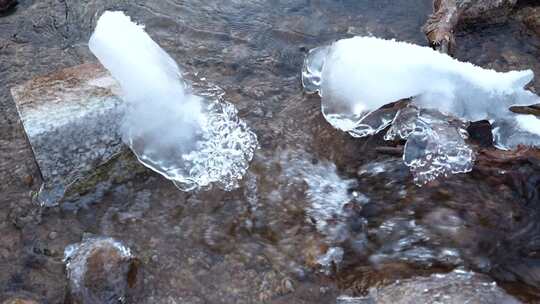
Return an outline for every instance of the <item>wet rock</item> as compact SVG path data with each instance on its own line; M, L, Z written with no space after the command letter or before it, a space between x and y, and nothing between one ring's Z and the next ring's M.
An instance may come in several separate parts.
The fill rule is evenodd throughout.
M11 298L1 303L4 304L39 304L36 301L24 298Z
M431 46L436 49L444 53L453 54L456 48L454 34L459 25L470 23L484 22L493 23L502 21L507 17L511 10L517 2L516 0L434 0L433 5L433 13L428 20L423 29Z
M522 20L522 21L526 27L537 35L540 36L540 7L524 7L518 14L518 18Z
M18 2L17 0L0 0L0 14L4 13L5 12L15 6Z
M485 276L471 272L460 270L456 270L447 274L435 274L428 277L418 277L397 282L381 288L375 289L371 289L368 297L356 298L343 296L337 299L337 303L342 304L359 304L376 303L381 304L390 303L395 304L418 303L434 303L449 304L468 303L483 304L494 303L517 304L522 302L509 295L494 282Z
M14 100L26 134L31 145L45 185L40 193L41 204L56 205L66 192L66 188L75 182L95 172L96 168L111 159L122 151L122 142L118 131L122 111L118 85L109 74L98 65L90 64L83 64L31 80L21 85L13 87L11 91Z
M54 231L53 231L49 233L48 236L49 239L52 240L56 239L58 237L58 233Z
M491 147L493 144L493 137L491 124L486 120L475 122L470 123L467 128L467 132L472 140L474 140L479 146L484 147Z
M477 162L478 165L477 168L486 169L487 171L490 166L493 170L498 169L503 169L505 165L511 165L520 164L526 162L531 159L540 159L540 151L537 149L526 147L520 147L515 150L507 151L491 149L483 149L479 151Z
M130 249L118 241L111 238L98 237L86 238L80 243L71 245L66 248L64 253L69 284L69 292L66 302L76 304L108 303L112 304L123 303L134 303L134 299L140 290L142 279L139 260L133 255Z

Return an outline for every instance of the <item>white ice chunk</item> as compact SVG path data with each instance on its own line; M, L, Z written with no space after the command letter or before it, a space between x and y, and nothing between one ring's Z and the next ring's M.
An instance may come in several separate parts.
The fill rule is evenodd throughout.
M491 121L492 127L492 131L495 147L506 150L513 147L517 147L519 145L530 146L534 146L538 147L540 142L540 120L533 115L525 115L510 113L507 118Z
M305 60L302 72L302 80L306 93L318 92L322 99L322 112L329 123L355 137L361 137L378 133L390 125L396 114L383 106L408 98L418 108L432 110L430 117L415 117L409 120L409 125L402 124L388 135L388 139L396 137L410 140L405 149L404 161L416 172L417 183L421 180L429 181L436 175L471 171L473 158L472 151L460 136L464 132L462 128L449 125L444 121L458 119L464 122L488 120L493 124L494 145L502 149L514 148L518 145L540 146L540 120L531 116L516 115L508 109L512 106L522 106L540 103L540 97L523 88L534 78L532 70L514 71L503 73L479 67L469 63L459 61L429 48L407 43L370 37L356 37L337 41L331 45L312 49ZM426 171L426 178L420 178L421 173Z
M311 51L305 62L308 66L304 67L304 85L308 84L308 92L318 91L322 97L325 114L352 115L361 118L387 104L406 98L414 98L416 104L424 108L432 108L468 121L475 121L503 116L509 112L508 108L513 105L528 105L540 101L539 97L522 88L535 76L531 70L502 73L476 66L470 63L461 62L429 48L407 43L370 37L356 37L337 41L329 47L318 48Z
M98 21L97 26L89 42L90 49L119 82L128 105L122 128L123 138L143 164L170 179L182 190L191 190L216 183L226 191L238 187L238 182L245 173L257 146L256 136L238 116L234 105L221 101L221 95L196 96L182 79L180 69L173 59L144 31L144 27L132 22L130 18L121 12L105 12Z
M516 115L516 120L520 129L534 134L540 135L540 119L533 115Z

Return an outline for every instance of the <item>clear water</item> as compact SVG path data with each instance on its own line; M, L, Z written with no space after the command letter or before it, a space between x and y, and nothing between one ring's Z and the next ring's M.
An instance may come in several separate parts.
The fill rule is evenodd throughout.
M204 0L138 1L38 1L23 0L15 12L0 18L0 119L2 148L7 154L0 164L7 174L0 174L2 198L0 254L0 293L29 292L48 302L62 302L67 284L62 257L66 245L80 242L85 231L121 240L143 262L145 286L140 303L335 303L339 295L361 296L371 288L414 276L444 272L460 265L485 274L521 298L534 299L539 287L538 239L539 227L538 161L531 159L512 164L481 166L469 174L460 174L419 189L399 155L386 153L384 138L355 139L329 125L321 114L320 99L302 94L300 72L306 50L352 35L372 35L426 44L420 29L431 9L431 0L226 1ZM31 204L28 192L39 186L39 176L20 126L8 88L33 77L95 59L86 46L97 17L106 9L122 10L146 26L146 30L176 60L194 84L200 77L219 85L225 93L224 98L236 106L239 115L257 135L260 145L240 188L229 193L218 189L191 194L183 193L165 179L149 170L127 182L110 181L81 197L80 208L59 207L43 210ZM508 70L531 65L538 75L538 39L521 30L516 22L502 30L480 27L464 30L458 38L458 58ZM33 189L20 181L27 171L35 177ZM285 163L279 156L288 151L298 151ZM287 174L295 164L310 171ZM322 214L320 205L328 203L329 209ZM321 227L319 216L323 216L328 225Z

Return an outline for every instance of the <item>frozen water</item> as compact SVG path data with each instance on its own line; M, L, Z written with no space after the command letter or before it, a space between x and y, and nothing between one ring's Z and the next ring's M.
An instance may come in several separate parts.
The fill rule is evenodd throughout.
M108 286L103 290L105 295L111 295L121 297L121 290L125 289L125 280L117 279L126 275L129 270L130 262L135 258L130 249L119 241L108 237L85 237L81 243L72 244L67 246L64 251L64 262L66 265L66 271L69 282L70 293L83 299L87 299L89 303L100 303L103 299L103 294L96 293L94 286ZM99 271L110 272L110 273L97 274ZM104 280L108 282L100 282L99 279Z
M443 247L438 244L437 237L425 226L419 224L414 220L399 217L388 219L383 222L377 229L373 230L373 234L371 237L381 246L370 256L369 260L374 264L383 264L388 262L399 261L430 267L435 264L449 266L454 266L458 265L462 262L460 254L455 248Z
M303 70L303 82L309 92L317 92L321 95L325 115L333 114L339 116L363 118L368 114L390 103L413 97L414 103L423 108L431 108L467 121L473 121L495 119L507 116L511 105L529 105L540 101L539 97L522 88L532 80L534 73L530 70L502 73L461 62L429 48L406 43L369 37L355 37L353 38L340 40L328 47L317 48L310 52L305 61L306 65Z
M410 169L417 184L422 185L439 177L457 173L465 173L471 171L474 164L475 154L465 141L467 134L465 125L460 121L452 121L451 117L444 116L439 112L431 110L420 110L410 106L399 111L392 125L384 138L390 140L398 138L406 140L404 151L404 162Z
M355 137L362 137L375 134L388 126L396 114L395 110L390 109L375 111L368 113L351 108L355 105L343 103L331 103L325 102L326 98L323 98L322 106L322 112L326 120L335 127L346 132ZM323 73L326 61L332 48L328 46L324 46L311 50L305 60L302 72L302 82L304 89L307 93L318 93L323 97ZM343 94L347 94L344 90Z
M356 185L354 180L341 177L334 163L325 160L313 161L314 157L308 153L297 150L287 150L278 154L277 159L281 168L281 173L278 177L278 183L283 186L278 191L291 197L299 194L297 201L306 205L302 206L305 210L307 223L312 224L323 237L323 241L328 245L327 251L318 257L316 262L321 266L321 270L328 273L332 271L334 265L338 268L344 257L342 245L352 239L365 239L365 232L367 228L367 221L358 214L364 204L368 203L370 199L363 194L353 190ZM352 229L351 221L358 225Z
M318 92L322 99L322 112L330 124L356 137L368 136L381 131L393 122L401 122L400 127L393 130L387 137L408 139L404 159L412 169L418 183L424 183L439 175L471 171L474 157L461 136L462 127L453 127L444 121L458 119L464 122L484 120L489 120L493 126L494 145L502 149L510 149L520 145L540 146L540 120L535 117L514 114L508 109L512 106L530 105L540 102L540 98L524 88L534 76L531 70L502 73L459 61L429 48L406 43L372 37L355 37L337 41L331 45L312 49L305 60L302 72L302 80L306 93ZM415 117L408 116L395 118L397 112L383 106L409 98L412 104L422 109L428 109L432 111Z
M256 136L238 116L234 106L222 100L222 95L210 93L200 96L194 95L191 88L183 81L179 67L172 58L151 39L142 26L138 25L121 12L105 12L98 21L97 26L89 42L90 49L119 82L128 105L122 125L122 137L143 164L173 181L178 188L187 191L216 184L226 190L234 189L246 171L258 145Z
M320 256L317 260L318 264L322 266L323 270L328 274L329 274L333 265L337 265L336 266L340 265L343 259L344 251L341 247L330 247L324 255Z
M519 145L532 146L537 146L540 141L540 120L533 115L525 115L512 113L508 117L492 122L492 130L495 146L501 149L506 149L509 147L515 147Z
M350 191L355 185L355 181L351 179L344 179L338 175L337 169L334 163L322 160L315 163L312 162L309 154L295 151L282 154L280 162L283 169L282 177L288 183L297 187L299 183L304 183L307 187L305 193L308 203L306 207L307 221L314 223L320 233L325 236L330 243L338 243L346 240L349 236L346 225L346 220L350 215L346 206L348 204L361 204L366 203L369 199L360 193Z

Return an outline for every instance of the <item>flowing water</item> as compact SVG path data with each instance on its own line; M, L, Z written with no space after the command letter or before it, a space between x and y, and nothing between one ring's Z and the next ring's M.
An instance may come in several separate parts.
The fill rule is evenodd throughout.
M64 248L90 234L113 237L124 242L140 258L145 278L139 303L334 303L340 295L357 296L365 294L369 288L420 275L447 272L461 266L490 276L510 293L526 301L536 301L540 295L540 223L540 160L532 156L517 163L484 165L467 174L459 174L418 188L396 149L388 148L382 137L356 139L331 127L321 115L319 98L302 94L300 75L306 50L352 35L373 35L427 45L420 28L431 11L431 0L150 0L146 1L96 0L21 0L17 8L0 18L0 244L0 296L26 293L47 303L63 303L67 284L63 261ZM147 32L188 72L223 88L224 98L239 108L239 114L258 136L260 147L240 188L229 193L218 189L195 193L183 193L159 175L147 170L127 182L102 184L81 197L75 204L43 209L32 203L30 192L39 190L40 179L8 89L33 77L85 62L96 62L86 44L101 13L108 9L124 11L146 27ZM540 40L524 29L516 19L507 24L469 26L459 32L457 58L504 70L531 67L540 75Z

